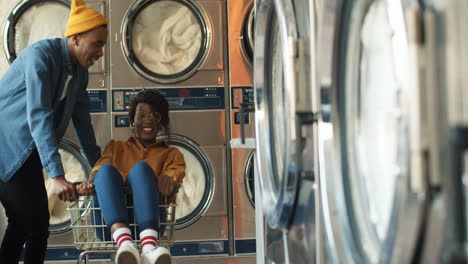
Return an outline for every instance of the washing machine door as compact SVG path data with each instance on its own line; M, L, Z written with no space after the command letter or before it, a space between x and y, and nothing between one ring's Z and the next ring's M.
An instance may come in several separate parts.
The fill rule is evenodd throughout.
M90 167L87 160L76 145L64 139L59 144L59 154L60 154L65 173L65 178L71 182L82 182L86 180L90 171ZM50 217L49 222L49 231L51 235L57 235L69 231L71 228L71 223L70 216L67 210L67 205L65 201L60 200L54 191L54 186L53 179L49 178L44 169L43 173L48 199L48 205ZM7 225L7 219L3 208L0 204L0 241L3 237L4 231ZM85 206L86 201L83 201L81 206Z
M254 38L255 16L254 3L252 2L251 6L247 10L246 14L244 17L242 32L241 36L242 36L241 42L242 46L241 51L244 58L248 63L251 67L253 60Z
M189 0L144 0L135 2L128 10L122 24L122 34L124 38L121 43L123 52L129 64L135 71L148 80L160 83L174 83L182 81L188 78L196 72L206 59L210 51L212 40L212 32L210 23L204 11L196 2Z
M175 214L176 218L176 229L182 229L196 222L208 209L213 199L215 182L214 171L210 161L204 151L193 141L181 135L171 134L167 141L169 145L177 148L184 156L186 165L185 178L177 194L176 203L177 205ZM164 137L159 137L158 140L165 139Z
M65 26L68 20L70 9L70 0L26 0L21 2L12 10L7 19L4 26L4 51L9 63L12 63L24 48L40 40L51 38L59 38L63 37L65 30Z
M288 18L292 20L292 7L279 5L277 1L264 1L260 3L257 21L255 37L256 41L254 66L256 70L254 78L256 112L255 117L257 158L258 162L264 214L270 226L274 228L285 228L290 225L291 215L296 198L298 178L294 162L295 156L295 108L294 69L293 60L295 48L291 40L297 39L297 30L293 20L287 21L284 13L288 12Z
M71 142L63 138L59 145L59 152L67 181L72 182L72 183L85 181L88 177L90 170L91 169L87 160L81 152L78 146L75 145ZM45 184L47 192L50 218L49 223L50 223L49 230L50 234L59 234L67 231L71 229L71 223L70 216L67 210L67 206L66 202L59 199L55 192L53 179L49 178L47 171L43 170Z
M332 12L338 26L334 33L335 39L321 46L334 47L331 82L321 87L322 117L319 125L320 177L328 253L333 263L410 263L418 250L419 236L424 226L427 193L424 148L426 137L422 129L420 77L418 58L418 31L414 30L419 6L409 4L405 1L367 0L338 2L334 8L325 8L325 12ZM330 26L330 19L322 22L322 27ZM321 17L330 18L328 13Z
M254 175L255 169L255 160L254 162L255 156L254 151L252 151L249 155L244 172L244 174L245 190L248 198L252 206L255 207L255 187L254 189L255 183L255 173Z

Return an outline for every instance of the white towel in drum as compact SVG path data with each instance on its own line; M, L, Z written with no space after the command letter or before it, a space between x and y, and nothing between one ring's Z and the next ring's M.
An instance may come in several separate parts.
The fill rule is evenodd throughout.
M59 3L47 3L37 4L27 10L21 17L15 27L15 51L17 55L26 47L40 40L52 38L58 38L62 37L65 31L65 25L68 19L70 10L67 6Z
M182 218L193 212L196 208L202 202L203 195L205 191L206 185L205 174L203 170L202 166L197 158L190 152L183 148L178 147L179 151L184 155L186 166L186 175L177 195L176 205L177 204L175 217L178 219Z
M156 16L148 16L143 13L149 12L152 8L145 9L135 23L134 30L133 46L136 55L143 65L155 73L167 75L179 73L187 68L195 59L200 49L202 40L201 37L201 29L199 24L190 10L185 6L178 4L167 9L172 13L161 20L157 20ZM157 8L156 4L153 8Z
M49 222L53 225L62 223L70 219L70 217L66 209L67 207L66 202L62 201L58 197L55 193L54 187L53 180L49 178L45 170L43 170L45 184L47 192L50 218ZM69 152L59 148L59 154L60 154L65 173L65 177L68 181L73 182L83 182L86 178L85 171L82 166L78 159Z

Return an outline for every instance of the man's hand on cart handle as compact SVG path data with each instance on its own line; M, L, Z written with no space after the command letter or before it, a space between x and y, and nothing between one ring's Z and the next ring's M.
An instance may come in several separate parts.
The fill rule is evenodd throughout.
M59 176L53 177L54 181L54 186L55 192L58 196L60 200L69 201L76 201L78 197L78 194L76 188L74 184L67 181L63 175Z

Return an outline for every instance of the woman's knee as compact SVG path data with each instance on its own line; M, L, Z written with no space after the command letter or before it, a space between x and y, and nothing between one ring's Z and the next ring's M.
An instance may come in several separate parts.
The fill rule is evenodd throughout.
M130 184L132 186L140 186L141 184L151 186L149 185L157 184L155 179L155 175L151 167L146 162L142 161L133 165L128 175L127 180Z
M111 164L109 163L105 163L107 164L103 164L99 169L97 173L103 174L102 173L108 174L116 171L118 170Z
M121 177L119 174L118 170L111 164L103 164L99 169L96 174L95 183L99 184L100 181L112 180L117 177Z
M128 177L129 175L129 178L135 177L132 175L139 175L136 177L140 178L145 177L149 179L154 179L154 173L152 169L147 162L143 161L140 161L133 165L132 168L131 167Z
M132 167L130 171L141 170L148 170L152 171L152 170L148 163L144 161L140 161L140 162L135 163Z

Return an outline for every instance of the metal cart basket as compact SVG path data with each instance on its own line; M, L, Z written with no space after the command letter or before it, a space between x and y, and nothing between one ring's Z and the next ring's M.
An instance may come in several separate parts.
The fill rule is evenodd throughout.
M95 205L92 196L79 196L79 200L75 201L67 202L67 206L71 219L71 226L73 233L75 246L79 250L83 250L78 259L78 264L87 263L90 254L98 254L115 253L118 248L117 244L113 241L108 229L103 220L100 207ZM167 247L171 247L174 243L175 211L176 206L175 202L167 203L167 199L165 199L166 203L160 206L160 211L164 210L166 213L166 220L160 222L160 237L158 241L158 246ZM140 248L140 240L136 240L138 237L136 222L133 213L130 213L130 228L137 248ZM133 212L133 205L127 205L133 203L125 201L130 212ZM124 196L128 199L128 194Z

